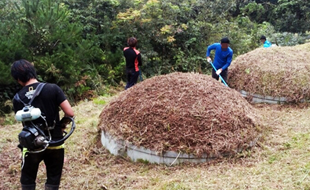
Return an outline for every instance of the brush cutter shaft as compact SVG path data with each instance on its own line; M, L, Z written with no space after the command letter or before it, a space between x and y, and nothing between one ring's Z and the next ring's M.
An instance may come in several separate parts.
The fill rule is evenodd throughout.
M52 140L48 143L51 145L54 145L60 143L62 143L69 138L74 131L76 126L74 120L74 118L70 117L63 117L62 121L64 119L69 122L67 124L71 122L71 128L69 133L66 133L66 134L62 139L58 140Z

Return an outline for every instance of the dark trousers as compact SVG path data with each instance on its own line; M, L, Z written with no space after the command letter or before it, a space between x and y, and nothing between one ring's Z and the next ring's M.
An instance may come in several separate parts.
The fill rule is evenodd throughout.
M126 71L127 77L127 83L125 89L127 89L135 85L137 82L139 75L139 71L135 71L135 69L129 69Z
M21 176L20 181L22 185L28 185L35 184L36 179L39 165L41 161L44 161L46 168L47 175L47 179L46 184L58 186L60 183L61 178L64 159L64 150L63 148L61 149L46 149L45 151L38 153L26 153L22 164Z
M221 77L225 80L223 81L227 82L228 68L224 70L223 70L220 75L221 75ZM219 80L219 74L218 76L213 68L212 70L212 78L217 79L215 80Z

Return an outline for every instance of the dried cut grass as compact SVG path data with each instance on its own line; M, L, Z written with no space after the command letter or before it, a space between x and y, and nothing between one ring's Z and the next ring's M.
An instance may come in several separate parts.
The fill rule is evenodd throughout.
M210 157L231 154L248 147L250 143L258 136L259 117L255 109L236 91L226 87L209 76L191 73L171 73L173 74L159 76L148 79L121 93L105 107L100 115L99 127L118 139L124 140L132 143L138 146L142 146L159 152L172 151L192 153L198 156L205 154Z
M293 47L283 47L259 48L238 57L232 62L232 66L230 67L229 78L228 82L231 87L237 90L244 90L253 94L258 94L266 96L279 97L286 97L288 102L299 102L302 100L310 100L310 66L309 62L310 58L310 44L304 44Z

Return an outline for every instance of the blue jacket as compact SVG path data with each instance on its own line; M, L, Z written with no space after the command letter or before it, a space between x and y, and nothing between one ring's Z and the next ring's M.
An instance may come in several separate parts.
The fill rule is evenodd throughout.
M215 50L215 56L213 62L213 64L216 69L220 69L224 70L228 68L230 66L232 59L233 55L233 51L229 46L226 50L222 49L221 44L219 43L215 43L211 45L207 48L206 56L209 57L210 55L211 50Z
M267 40L266 40L263 45L264 49L265 48L271 47L272 44Z

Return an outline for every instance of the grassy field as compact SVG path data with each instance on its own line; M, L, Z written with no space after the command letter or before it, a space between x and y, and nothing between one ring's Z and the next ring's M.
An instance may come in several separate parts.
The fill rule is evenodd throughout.
M77 127L75 132L66 142L66 160L60 189L78 190L83 189L99 190L110 189L146 189L153 190L208 189L212 190L227 189L252 189L256 190L269 189L310 189L310 150L310 106L306 105L301 106L275 105L254 105L263 116L267 128L262 142L252 149L244 152L232 158L224 158L201 164L184 164L173 166L139 163L134 163L124 158L111 155L102 146L100 142L100 133L97 128L98 117L104 105L109 101L112 97L101 97L91 101L83 101L74 107ZM18 142L17 136L21 129L21 124L14 121L13 115L1 118L0 159L1 190L20 189L19 179L20 175L20 152L16 146ZM43 189L46 177L43 163L39 170L37 181L37 189Z

